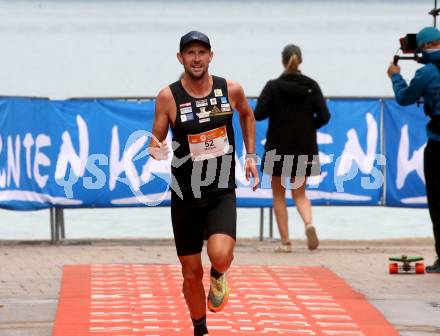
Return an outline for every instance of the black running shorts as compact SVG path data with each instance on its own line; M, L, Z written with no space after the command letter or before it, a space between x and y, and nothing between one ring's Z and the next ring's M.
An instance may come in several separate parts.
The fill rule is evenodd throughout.
M171 214L175 243L178 256L183 256L197 254L201 252L203 247L204 237L209 238L211 235L221 233L236 239L236 200L235 189L228 189L204 194L201 199L188 198L182 199L173 192L171 199Z

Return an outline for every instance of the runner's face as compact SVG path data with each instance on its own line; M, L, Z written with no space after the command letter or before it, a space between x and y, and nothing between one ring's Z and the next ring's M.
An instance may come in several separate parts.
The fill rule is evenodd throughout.
M186 47L182 52L178 54L179 61L184 67L185 71L191 78L195 79L199 79L203 77L207 71L210 63L212 59L213 54L211 50L203 44L195 42L197 43L192 43Z

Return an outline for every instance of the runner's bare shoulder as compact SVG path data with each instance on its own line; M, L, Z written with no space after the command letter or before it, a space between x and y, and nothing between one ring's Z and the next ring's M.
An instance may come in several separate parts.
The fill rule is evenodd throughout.
M231 80L227 80L227 86L229 95L237 95L237 93L243 92L243 88L242 87L238 82Z
M228 95L229 97L230 102L234 108L238 107L243 106L246 99L243 88L242 87L239 83L231 80L227 80Z
M174 98L170 89L168 85L167 87L163 88L158 94L156 98L156 102L157 108L155 109L159 108L162 110L164 109L169 111L169 107L171 107L175 105L175 103Z
M165 114L167 115L169 120L174 123L176 113L176 109L175 102L173 95L168 85L167 87L163 88L158 94L156 98L156 114Z

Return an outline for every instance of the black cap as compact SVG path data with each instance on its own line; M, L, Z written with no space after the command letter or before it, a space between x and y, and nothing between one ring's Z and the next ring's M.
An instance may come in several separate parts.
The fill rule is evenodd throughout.
M199 42L204 44L210 48L211 48L210 42L208 36L198 31L192 31L188 33L181 37L180 42L180 52L189 44L193 42Z

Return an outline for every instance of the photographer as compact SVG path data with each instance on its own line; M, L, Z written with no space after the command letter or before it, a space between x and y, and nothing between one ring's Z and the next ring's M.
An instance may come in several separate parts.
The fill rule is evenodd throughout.
M427 126L427 132L428 140L424 152L424 172L426 183L426 189L429 211L433 226L437 258L433 265L426 267L426 271L430 273L440 273L440 164L440 31L434 27L425 27L417 33L416 39L418 48L423 53L420 62L426 64L417 70L414 77L408 85L401 75L399 66L392 64L389 67L387 73L391 79L396 99L399 104L404 106L412 104L423 97L425 113L429 116L430 120Z

